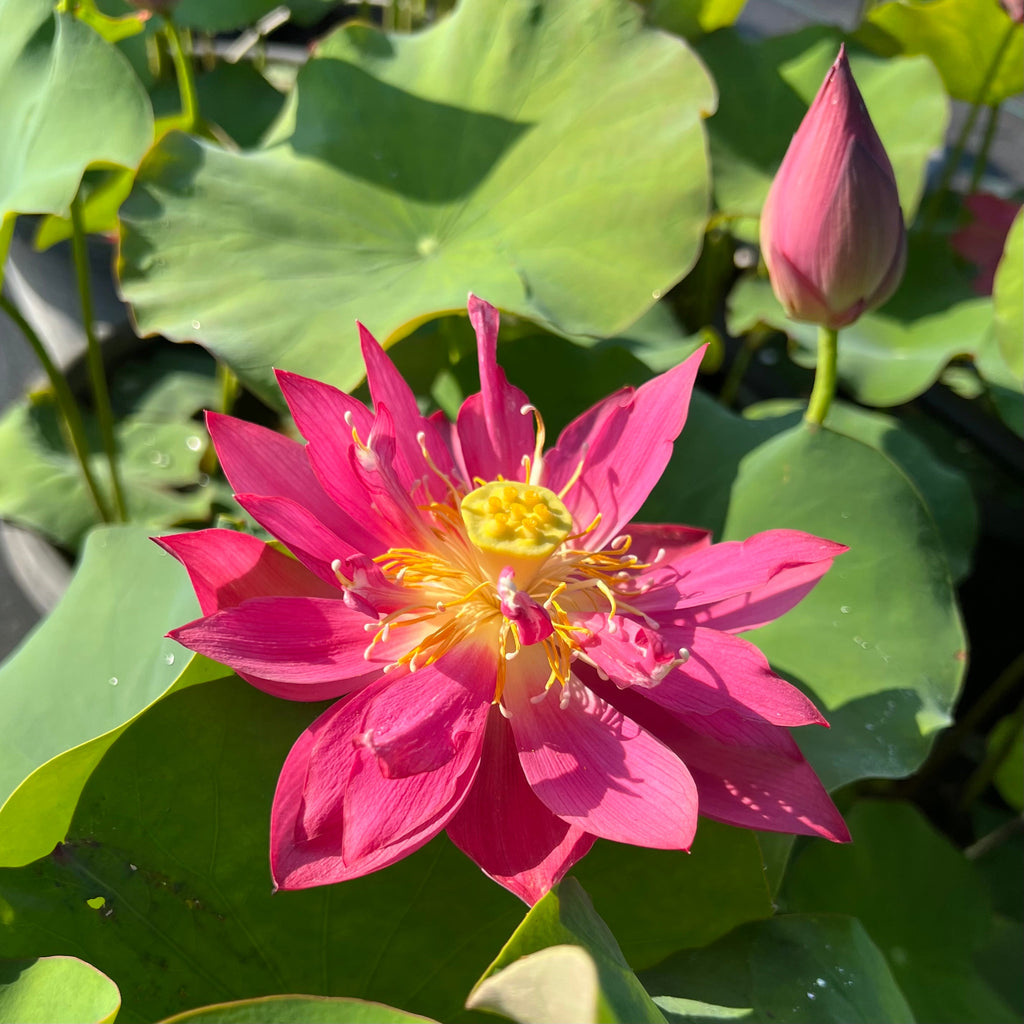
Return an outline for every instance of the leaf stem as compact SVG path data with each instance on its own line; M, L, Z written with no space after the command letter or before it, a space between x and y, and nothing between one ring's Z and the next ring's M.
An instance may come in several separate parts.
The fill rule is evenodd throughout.
M819 325L817 363L812 391L804 420L813 427L819 427L823 424L835 395L837 383L837 368L838 330Z
M988 163L988 156L996 134L1001 107L997 105L989 108L988 118L980 149L975 157L971 178L967 194L972 194L976 191L983 176Z
M38 335L14 304L0 292L0 308L20 330L33 350L49 381L69 438L72 452L78 463L85 483L101 521L111 523L112 517L88 462L89 453L81 413L63 373L53 361Z
M163 15L164 21L164 32L170 49L179 91L183 122L183 130L189 134L198 131L200 120L199 108L194 74L191 61L185 52L181 36L170 14Z
M969 136L973 130L990 88L1017 26L1011 19L1009 24L989 66L964 124L958 136L953 148L943 167L943 172L936 190L932 195L922 223L922 231L926 233L932 229L941 209L945 196L949 191L951 182L962 159Z
M94 405L102 442L109 466L115 518L121 522L127 521L127 510L122 489L114 429L114 421L99 343L95 335L89 264L80 198L77 194L70 204L72 228L72 252L80 301L82 321L87 343L87 363Z

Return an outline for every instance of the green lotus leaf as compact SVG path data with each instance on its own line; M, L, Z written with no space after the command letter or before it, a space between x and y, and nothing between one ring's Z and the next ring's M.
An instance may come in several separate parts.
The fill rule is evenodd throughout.
M0 956L26 957L73 948L105 971L122 989L125 1020L154 1020L210 1003L288 992L374 999L448 1021L464 1020L461 1001L524 916L524 904L492 882L443 836L391 868L358 880L306 891L272 893L267 858L270 803L280 766L295 738L323 707L270 699L237 679L189 687L154 703L114 741L83 787L63 842L52 853L24 867L0 869ZM756 839L748 832L702 822L693 852L646 850L599 842L578 868L598 911L615 926L624 956L632 965L648 965L684 943L710 941L737 924L771 914Z
M416 36L389 36L355 24L328 37L298 76L295 99L271 148L239 155L172 133L152 150L122 211L121 282L141 332L202 341L267 400L279 401L269 373L273 364L352 388L364 373L353 322L358 317L386 344L441 312L463 310L470 289L504 309L572 334L610 336L633 323L694 264L707 213L708 174L703 115L714 109L714 90L705 69L682 41L643 26L640 11L615 0L467 0L451 16Z

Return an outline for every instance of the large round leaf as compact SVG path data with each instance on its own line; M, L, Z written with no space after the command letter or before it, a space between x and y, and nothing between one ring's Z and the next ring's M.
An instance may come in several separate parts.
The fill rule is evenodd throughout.
M858 33L859 40L886 56L898 53L927 55L937 67L951 96L968 103L982 102L996 105L1024 90L1022 63L1024 56L1024 30L1019 24L1015 26L1000 4L989 0L902 0L896 3L874 1ZM993 72L992 64L999 59Z
M764 529L797 528L849 545L813 592L785 616L749 635L782 675L805 686L818 701L832 729L799 729L800 744L829 788L868 776L898 777L912 773L925 757L936 732L949 724L965 666L965 643L941 537L919 493L901 469L882 452L826 429L812 432L802 424L782 430L787 419L743 421L696 395L688 423L665 475L644 513L644 519L685 522L721 531L722 539L741 539Z
M152 116L145 92L120 51L71 15L54 13L52 0L0 0L0 122L4 127L3 144L0 148L0 224L16 212L66 214L87 164L99 161L134 167L152 140ZM0 248L0 264L6 251Z
M167 1019L163 1024L260 1024L271 1019L277 1024L434 1024L430 1019L377 1003L347 998L333 998L299 995L276 995L197 1008Z
M719 111L708 122L714 177L714 193L717 206L727 218L758 218L769 188L792 138L838 52L841 36L833 29L815 26L787 36L748 41L732 31L718 32L700 41L697 48L720 85ZM849 59L864 100L893 165L905 218L912 221L923 190L928 161L935 148L941 145L949 115L949 104L936 71L925 57L882 59L854 48Z
M325 41L298 77L290 135L262 153L234 154L176 134L163 139L147 159L122 214L121 281L141 331L202 341L267 398L274 395L269 369L275 364L351 388L363 374L353 322L358 317L385 343L425 318L464 307L470 289L499 306L573 334L611 335L633 322L691 267L700 245L706 216L708 184L703 116L714 107L714 89L701 63L682 41L642 26L640 11L618 0L466 0L451 17L419 35L389 37L362 26L344 27Z

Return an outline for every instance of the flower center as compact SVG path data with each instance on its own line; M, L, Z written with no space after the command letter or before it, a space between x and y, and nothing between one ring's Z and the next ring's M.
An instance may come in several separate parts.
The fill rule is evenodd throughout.
M470 541L480 552L499 555L507 559L541 561L553 553L572 532L572 517L557 495L545 487L509 481L495 481L483 485L465 496L461 502L461 514Z

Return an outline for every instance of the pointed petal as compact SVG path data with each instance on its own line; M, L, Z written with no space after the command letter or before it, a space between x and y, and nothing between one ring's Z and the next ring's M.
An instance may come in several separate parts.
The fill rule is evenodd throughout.
M498 311L493 306L470 294L468 306L470 320L476 332L481 386L480 393L470 396L463 404L456 419L462 468L468 481L476 477L489 481L501 476L517 480L523 479L522 456L534 456L535 434L531 412L522 409L530 403L525 393L509 384L502 369L497 364Z
M229 416L207 412L206 422L224 471L234 492L286 497L299 502L322 522L339 535L345 536L352 530L354 520L343 512L322 488L310 465L305 446L275 431Z
M820 579L832 566L832 558L820 561L782 569L765 584L750 591L715 603L688 610L688 616L697 622L724 632L735 633L756 629L780 617L798 604L812 591Z
M493 705L489 712L480 768L468 796L447 827L449 838L492 878L531 906L546 894L591 847L594 837L556 816L537 798L523 774L509 723Z
M286 595L328 597L337 596L337 589L324 584L298 562L251 535L225 529L209 529L154 538L157 543L182 563L187 570L204 615L210 615L222 609L234 607L251 597L269 597Z
M637 606L658 617L658 613L702 608L732 598L745 596L768 584L784 570L824 563L826 570L833 558L848 549L844 546L797 530L772 530L757 534L744 541L718 543L672 563L660 566L658 579L662 584L636 601ZM695 613L689 612L686 618L691 619ZM669 583L670 573L676 578Z
M626 407L607 416L585 455L581 475L562 497L578 528L587 526L599 512L602 517L600 524L587 539L588 548L596 549L604 546L620 532L642 505L661 476L671 456L674 442L685 424L692 389L704 350L703 346L680 365L644 384ZM573 452L559 453L567 466L573 459ZM643 459L637 459L636 452L643 452Z
M821 836L841 843L849 840L849 834L839 812L788 732L784 728L745 719L726 709L707 716L675 714L650 702L646 693L634 689L618 690L610 683L599 680L584 666L581 673L587 675L587 684L655 734L684 760L699 790L699 814L730 824L762 830Z
M410 478L426 478L431 495L438 499L446 497L447 487L442 478L429 470L429 464L425 461L420 444L420 436L433 464L442 473L450 477L455 471L451 453L434 424L422 416L412 390L371 333L360 322L358 326L362 353L367 372L367 380L375 409L384 404L389 410L393 420L401 458L408 469Z
M377 543L361 530L362 536L354 535L355 531L349 534L349 539L343 540L303 505L290 499L278 497L267 497L249 494L235 494L236 501L263 527L286 546L307 569L337 591L338 583L330 565L334 561L367 549L374 550Z
M312 684L347 678L357 679L380 669L394 659L395 643L415 645L414 625L397 630L388 644L378 644L364 657L374 631L363 629L367 624L376 629L377 619L345 606L339 595L335 600L316 597L257 597L176 629L167 634L185 646L242 672L287 683Z
M729 634L699 627L670 627L662 630L662 638L672 650L687 649L690 655L685 663L676 667L660 682L643 691L650 700L672 711L708 715L727 708L742 717L787 727L826 723L812 702L798 689L772 672L762 652L751 643Z
M530 700L528 686L509 680L505 692L523 772L537 796L555 815L587 832L619 842L657 848L688 849L696 829L697 789L680 759L651 734L582 685L574 683L561 695L557 684L538 704ZM526 669L526 649L511 665ZM560 696L570 696L562 707Z
M466 796L477 769L494 682L494 652L489 645L465 645L432 666L399 677L387 676L330 709L297 741L284 766L275 796L271 827L271 867L276 884L284 888L300 888L355 878L386 866L416 850L443 829ZM384 758L366 741L367 733L399 755L402 770L394 774L396 762ZM425 769L408 775L402 772L415 766Z

